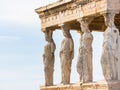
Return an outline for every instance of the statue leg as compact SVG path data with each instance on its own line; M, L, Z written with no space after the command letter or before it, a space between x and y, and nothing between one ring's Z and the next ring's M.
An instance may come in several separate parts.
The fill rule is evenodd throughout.
M53 80L54 68L54 56L52 61L51 59L51 61L50 68L51 66L50 71L50 85L53 85Z
M113 80L118 80L118 60L116 60L116 58L112 61L114 61L113 65L114 63L113 68Z
M44 68L45 76L45 86L50 86L50 85L49 81L50 82L49 78L50 80L49 75L50 77L49 69L46 65Z
M46 62L50 64L46 64L44 67L45 77L45 86L52 86L53 84L53 78L54 66L54 60L51 60L51 62Z
M66 58L68 57L64 56L62 58L64 59L61 59L61 68L62 78L62 82L61 83L65 84L69 84L70 83L70 79L71 67L71 63L72 61Z
M110 52L109 52L106 50L105 50L102 55L101 60L101 64L103 72L103 73L105 80L111 80L112 78L112 76L111 73L112 75L111 71L112 69L110 65L111 65L110 62Z
M88 57L84 56L83 63L83 82L88 82L89 80L89 70L88 61Z
M79 73L80 81L81 82L83 82L83 61L81 56L80 58L80 54L77 61L77 66L76 64L78 75Z
M89 77L89 81L92 82L93 78L93 74L92 73L93 69L92 65L93 67L92 62L92 53L90 53L89 56L90 58L88 60L88 65Z
M69 84L70 82L70 78L71 70L71 66L72 60L67 60L67 61L66 65L67 63L66 68L66 72L65 76L66 80L66 84Z
M62 78L61 83L64 83L64 79L65 75L64 74L65 70L63 69L65 69L64 56L61 56L60 62L61 64L61 80Z

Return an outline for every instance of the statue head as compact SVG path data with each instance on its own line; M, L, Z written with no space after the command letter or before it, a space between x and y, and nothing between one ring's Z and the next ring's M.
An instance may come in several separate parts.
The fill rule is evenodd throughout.
M71 37L70 32L69 30L63 30L63 35L66 37Z
M53 31L51 30L47 30L43 33L45 33L45 37L46 41L50 42L52 39L52 35Z
M90 32L88 28L88 23L85 21L81 21L81 30L83 33Z
M66 37L71 37L70 32L70 28L71 28L69 24L67 22L66 24L62 24L60 25L63 31L63 35Z
M106 13L105 15L104 13L105 22L106 26L111 27L116 27L114 23L114 21L115 13Z

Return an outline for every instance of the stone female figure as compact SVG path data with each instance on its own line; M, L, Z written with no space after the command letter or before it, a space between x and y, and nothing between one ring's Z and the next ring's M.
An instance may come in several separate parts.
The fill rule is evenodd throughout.
M80 77L80 81L81 83L86 82L91 82L92 80L92 45L93 37L89 29L88 28L88 23L84 20L79 21L81 22L81 29L83 33L81 37L80 42L79 54L77 62L77 71Z
M101 62L103 73L105 80L117 80L118 78L118 44L119 32L115 25L114 24L114 18L115 14L110 14L110 13L106 15L105 20L107 27L107 28L104 33L103 48L103 50L101 58Z
M61 66L62 82L60 83L65 84L69 84L70 82L70 78L71 68L72 60L74 56L74 45L73 40L70 34L69 30L63 30L63 34L65 38L63 39L60 52L60 56Z
M43 60L44 64L45 80L45 86L49 86L53 85L53 79L54 65L54 54L56 47L54 42L52 38L52 32L50 29L49 31L45 31L45 38L47 42L46 46L44 48Z

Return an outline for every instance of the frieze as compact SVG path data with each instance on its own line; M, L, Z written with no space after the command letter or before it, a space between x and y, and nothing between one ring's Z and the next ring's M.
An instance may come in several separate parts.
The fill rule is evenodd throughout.
M37 10L35 11L39 14L40 18L47 17L48 17L53 14L59 14L57 13L62 12L68 10L73 10L77 8L78 8L79 5L82 6L85 4L92 2L94 0L84 0L86 1L82 0L71 0L71 2L58 6L50 9L47 9L43 11L39 12ZM42 13L42 14L41 15L41 13ZM43 15L43 13L44 13L44 14Z
M75 14L79 12L79 10L78 9L70 10L72 9L64 11L58 13L58 14L55 15L53 14L48 17L46 17L42 18L42 23L49 22L47 21L52 21L58 19L60 19L60 17L67 17L73 14Z
M46 10L41 12L37 12L39 13L39 17L41 18L46 17L48 17L54 14L55 15L56 15L60 12L61 12L71 9L71 4L73 3L67 3L67 4L55 7L51 9ZM45 14L40 14L43 13Z
M40 15L45 17L42 19L46 19L42 21L44 21L45 22L55 20L59 18L60 20L60 17L65 18L66 18L73 15L78 14L80 18L81 17L86 16L86 15L95 14L97 10L99 13L99 9L101 11L105 9L105 5L106 5L104 1L105 1L105 0L102 2L100 1L101 4L104 4L102 5L99 5L98 2L93 2L86 4L88 5L82 6L81 5L77 6L78 7L74 6L75 7L77 7L73 9L72 7L69 9L63 7L63 9L62 7L60 11L56 9L55 8L56 12L53 11L55 10L49 11L47 12L43 14L44 13L40 13L42 14ZM47 15L45 16L43 15Z
M78 5L75 3L68 3L62 6L63 5L56 7L58 8L52 8L54 9L47 10L39 14L41 19L41 23L43 28L54 26L59 25L57 24L68 22L73 20L77 20L79 18L86 17L90 15L91 15L95 16L97 13L97 16L101 14L101 12L106 12L107 10L107 4L106 0L99 0L95 1L88 3L87 4L82 6L81 4L79 5Z

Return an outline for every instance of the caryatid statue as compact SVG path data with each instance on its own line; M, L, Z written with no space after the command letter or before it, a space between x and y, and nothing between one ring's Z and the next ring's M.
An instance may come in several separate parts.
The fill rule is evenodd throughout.
M52 86L53 84L53 79L54 65L54 54L56 47L54 41L53 42L52 35L53 31L51 30L47 30L43 33L45 33L45 38L47 42L47 43L44 48L43 60L44 64L45 79L45 86Z
M73 56L74 58L74 43L70 33L70 29L69 25L65 25L67 24L61 26L63 30L64 39L63 40L61 46L60 55L61 69L62 80L61 83L64 84L69 84L70 82L71 67Z
M114 23L114 21L115 13L106 13L108 14L104 14L105 19L105 23L107 27L107 28L104 33L103 48L103 50L101 58L101 62L103 73L105 80L117 80L118 78L118 42L119 32Z
M89 24L91 20L92 22L92 18L88 19L90 21L86 21L88 20L84 18L77 20L80 22L81 26L81 31L84 32L80 35L82 35L80 41L80 45L78 58L76 68L77 66L77 71L80 77L80 82L83 83L88 82L92 82L93 77L92 73L93 69L92 64L92 46L93 36L90 31L88 27L89 27Z

